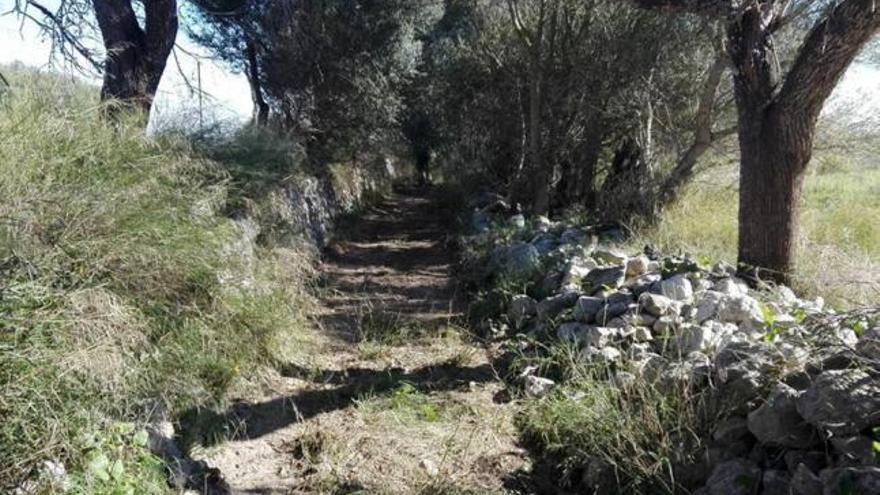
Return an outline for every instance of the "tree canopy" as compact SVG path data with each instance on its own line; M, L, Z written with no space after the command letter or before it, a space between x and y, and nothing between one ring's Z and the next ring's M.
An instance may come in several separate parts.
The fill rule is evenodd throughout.
M869 45L880 28L880 11L873 0L726 1L722 0L447 0L429 3L400 0L192 0L179 6L176 1L62 0L54 11L34 0L18 0L16 10L51 32L61 54L92 64L105 74L102 95L148 112L177 33L178 8L186 9L190 36L250 82L255 123L279 128L301 141L315 163L351 158L382 146L413 154L421 165L440 155L433 165L440 175L478 182L501 191L523 207L545 215L580 208L602 221L631 225L654 220L692 176L702 156L711 149L735 144L741 161L740 206L740 263L783 280L791 270L800 182L810 158L820 111L845 71L861 53L866 60L876 59L876 45ZM101 39L103 55L91 47L95 36Z

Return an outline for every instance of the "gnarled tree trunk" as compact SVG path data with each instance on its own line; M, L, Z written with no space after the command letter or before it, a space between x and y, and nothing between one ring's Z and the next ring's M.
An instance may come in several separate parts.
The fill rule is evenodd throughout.
M831 6L822 20L811 29L781 87L773 41L774 22L758 7L751 7L729 25L728 32L730 54L735 67L734 86L738 110L739 141L741 154L738 260L742 274L754 279L767 279L789 284L794 266L794 254L797 232L797 214L804 174L811 157L816 124L825 102L852 61L873 34L880 30L880 11L871 0L848 0Z
M811 155L814 126L802 121L793 121L780 115L778 109L774 109L767 115L744 121L744 125L740 126L740 143L741 157L739 201L739 259L742 272L752 278L769 279L787 283L792 273L797 230L797 215L804 174Z

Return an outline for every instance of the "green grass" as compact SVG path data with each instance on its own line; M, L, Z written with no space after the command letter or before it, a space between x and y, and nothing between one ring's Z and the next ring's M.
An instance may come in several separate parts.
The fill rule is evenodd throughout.
M838 167L820 175L814 167L806 178L800 211L800 232L797 249L795 288L801 294L811 297L821 296L834 306L842 308L873 304L880 293L880 228L876 225L880 214L880 169L860 167ZM658 225L639 232L630 244L635 250L650 242L667 252L683 251L715 260L735 261L737 241L737 200L736 178L729 170L711 170L697 178L684 192L679 201L668 208Z
M162 409L174 416L192 408L221 407L228 391L254 374L260 365L273 362L304 325L304 264L297 252L258 250L253 273L253 290L220 283L217 273L246 273L247 264L230 246L238 239L234 224L219 213L227 208L229 186L235 176L226 165L203 158L186 140L175 137L144 138L142 128L125 122L111 127L100 122L95 90L50 77L9 73L13 88L0 97L0 272L0 452L0 493L29 480L40 483L43 462L60 460L66 467L75 493L147 493L166 492L163 468L138 442L140 425Z
M623 493L677 493L688 481L676 477L676 467L697 461L700 452L701 440L708 434L710 425L700 397L688 391L685 387L661 390L643 382L626 390L616 388L601 379L584 377L572 381L545 398L526 400L517 421L524 441L554 463L563 477L562 481L577 487L584 467L593 462L607 467L616 479L608 489L616 489Z
M473 412L467 405L456 401L443 392L433 393L421 391L411 383L402 380L386 395L365 394L357 399L356 403L359 411L367 415L389 414L398 422L409 424L424 422L429 423L446 422L455 420Z

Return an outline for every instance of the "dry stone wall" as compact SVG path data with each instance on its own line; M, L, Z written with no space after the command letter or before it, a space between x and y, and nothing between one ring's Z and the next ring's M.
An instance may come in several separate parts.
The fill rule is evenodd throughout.
M499 339L523 339L517 344L521 350L543 339L539 347L562 343L575 347L580 362L599 367L613 387L653 386L665 389L698 391L712 397L714 420L712 437L702 439L705 453L699 465L683 466L697 494L880 494L880 308L869 308L840 315L824 305L822 299L803 300L786 286L753 287L737 277L733 267L720 262L708 268L685 256L664 256L649 248L637 253L623 252L604 240L610 236L603 229L559 224L542 217L528 219L512 211L500 197L485 195L472 201L472 234L463 241L473 252L482 250L480 283L505 283L511 287L529 287L527 293L516 294L481 322L485 331ZM518 377L525 395L537 400L552 393L557 384L549 377L537 376L533 366ZM583 491L607 492L601 466L584 466Z

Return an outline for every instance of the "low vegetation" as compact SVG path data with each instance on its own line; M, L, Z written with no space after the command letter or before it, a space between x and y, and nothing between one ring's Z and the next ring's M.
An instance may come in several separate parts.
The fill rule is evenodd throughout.
M142 128L122 122L110 126L96 118L97 100L90 89L54 78L8 73L13 88L0 96L0 293L0 456L0 492L36 482L52 492L53 466L64 466L72 493L162 493L168 490L163 467L146 449L145 423L158 418L173 418L183 411L220 405L230 389L256 375L260 365L272 362L303 326L305 263L291 263L297 252L259 251L251 267L231 247L241 236L235 224L223 215L232 175L221 163L201 158L185 140L171 137L144 138ZM236 286L233 275L249 271L254 283L247 287Z
M711 419L704 416L699 397L684 387L666 391L646 384L625 391L608 383L606 379L593 376L581 376L545 399L527 401L519 417L518 425L524 440L553 462L567 484L577 485L591 463L613 467L613 478L609 483L625 493L676 493L682 480L676 478L675 468L681 463L698 461L700 454L700 436L711 434Z
M880 295L880 125L860 103L831 99L849 69L879 62L880 11L872 1L508 0L324 0L58 1L18 0L8 11L52 41L53 57L103 77L101 92L70 79L2 68L0 94L0 493L165 494L186 484L156 446L157 428L192 456L222 469L233 491L448 493L535 492L543 483L596 493L787 493L796 476L813 493L845 494L880 483L880 315L873 309ZM252 122L240 129L202 127L204 95L199 64L199 131L146 125L180 31L247 82L254 107ZM461 328L459 289L449 282L456 251L463 258L458 275L469 292L470 328ZM385 194L402 171L418 177L418 184L364 212L362 206ZM466 216L466 236L448 218Z

